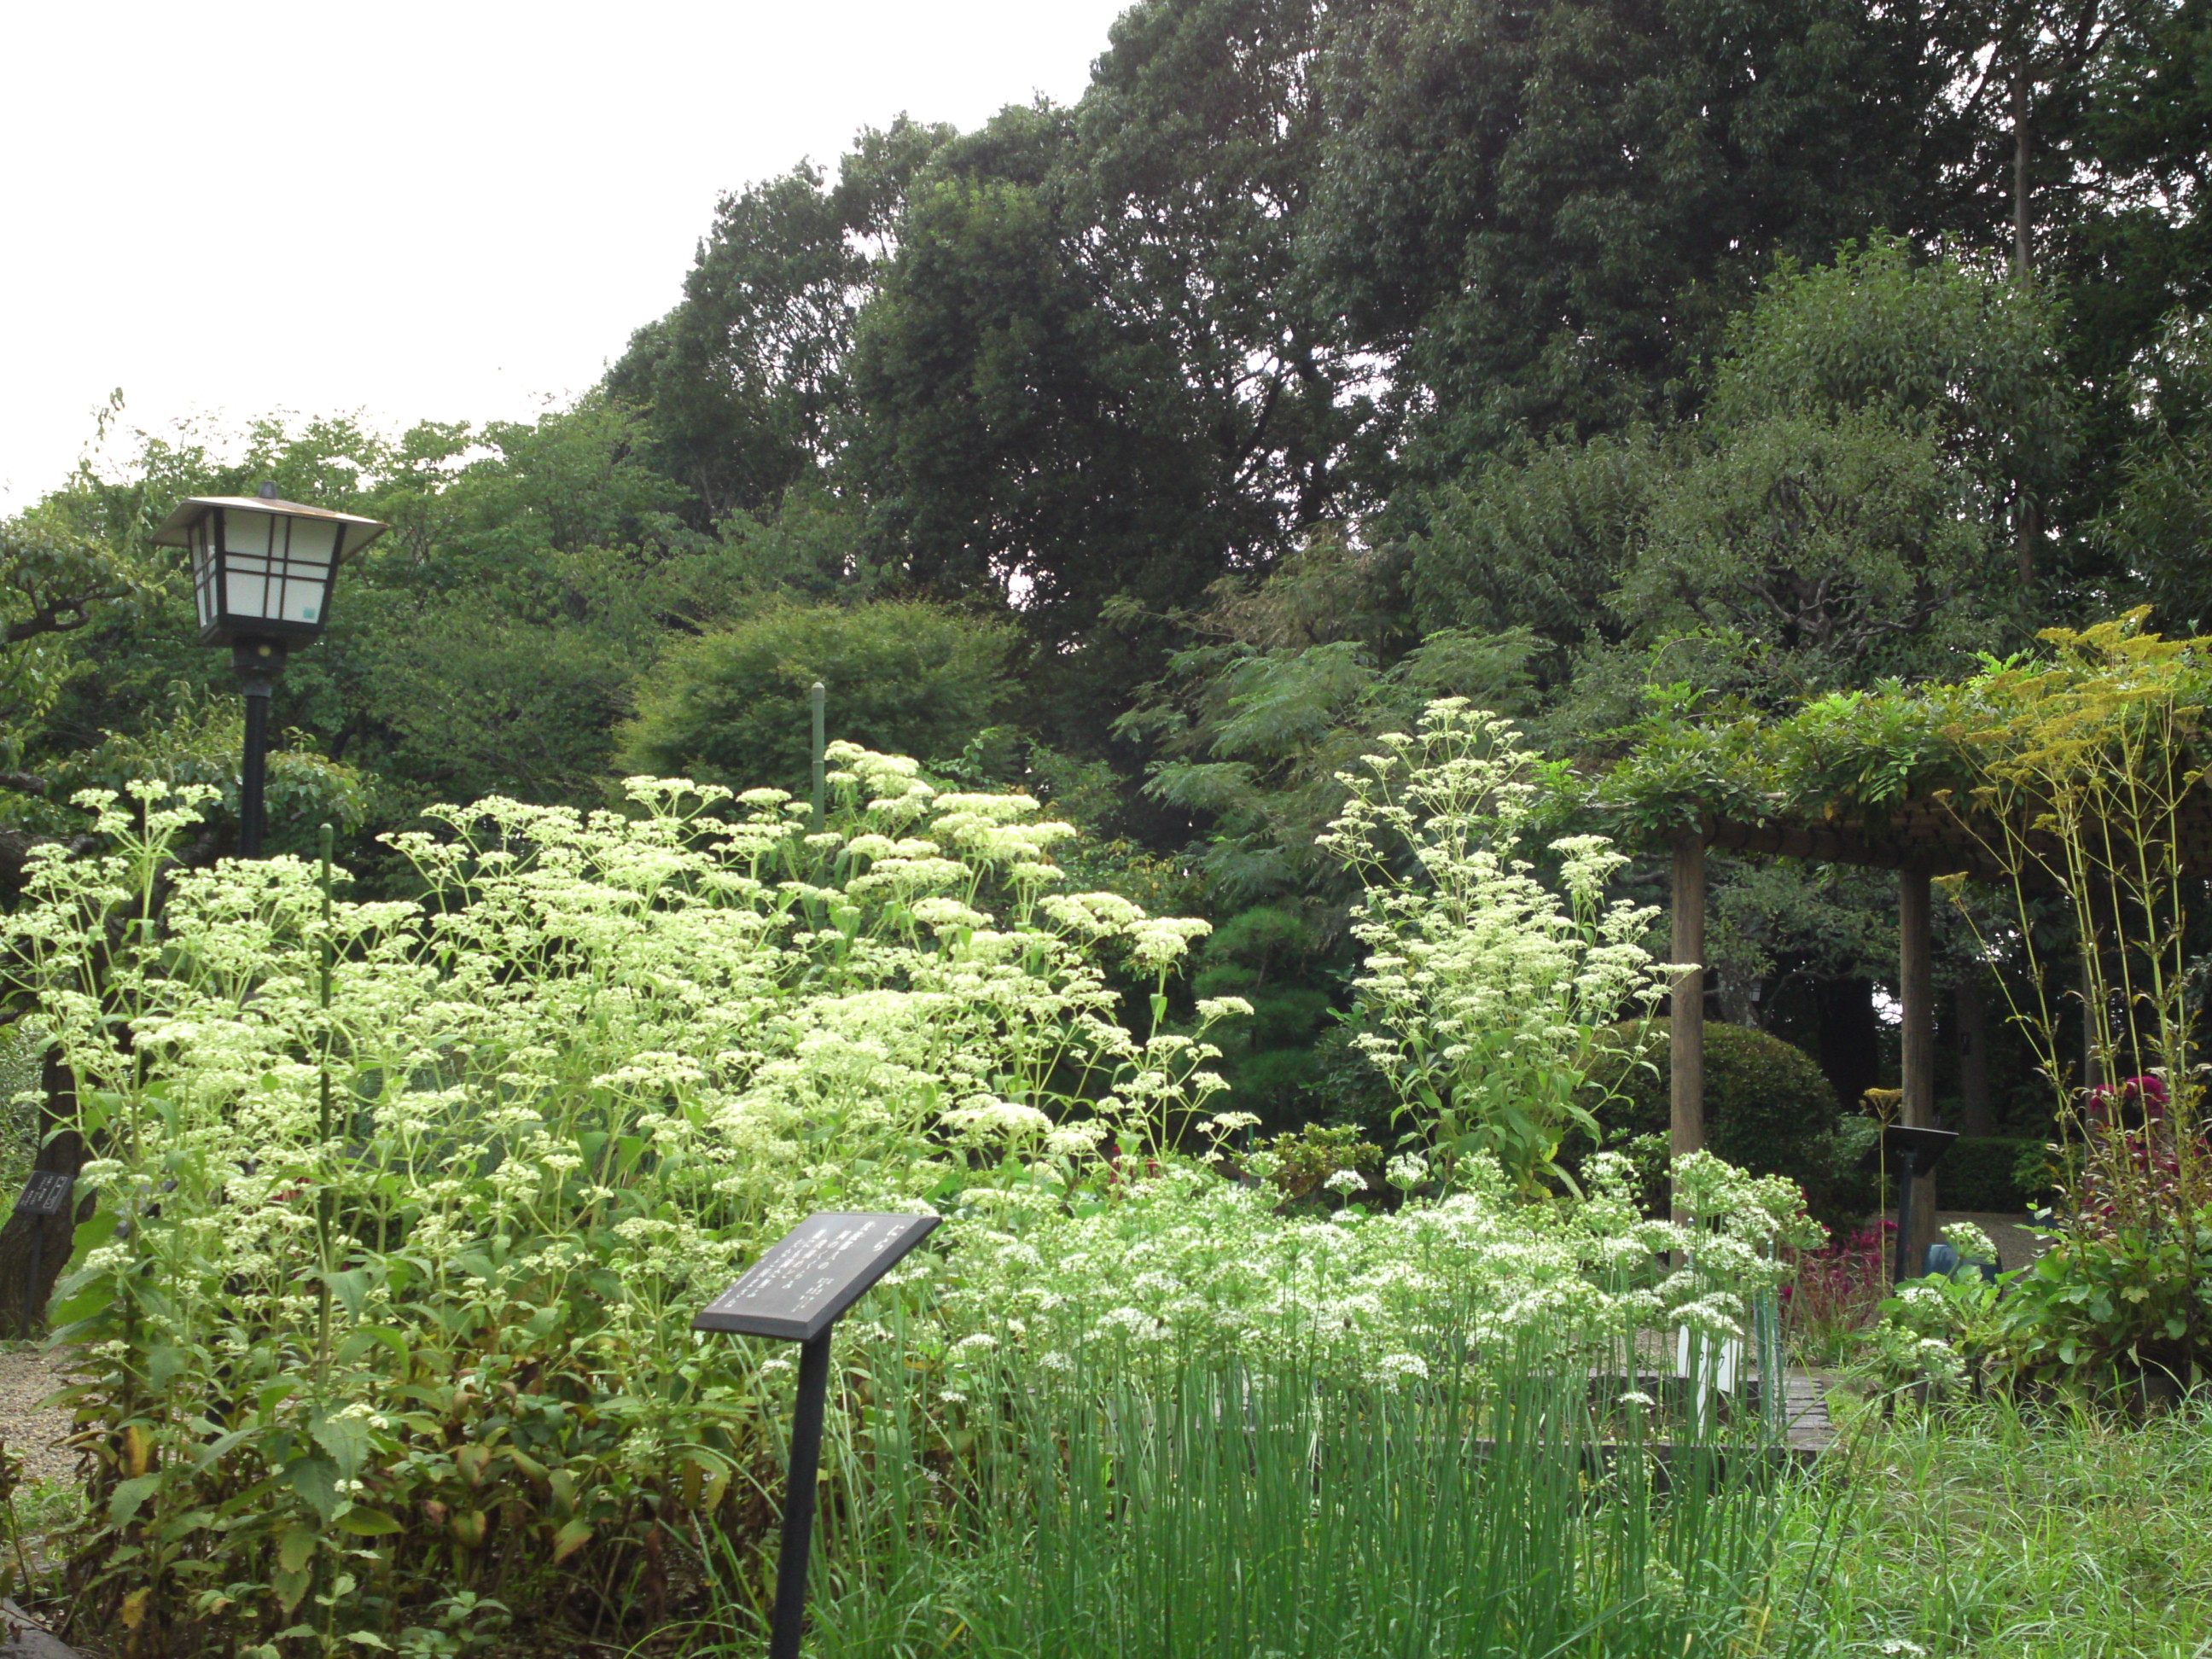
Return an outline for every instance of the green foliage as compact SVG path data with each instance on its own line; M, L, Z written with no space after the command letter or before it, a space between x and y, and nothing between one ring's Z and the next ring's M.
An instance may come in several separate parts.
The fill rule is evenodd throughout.
M1639 546L1651 495L1670 465L1665 449L1650 428L1638 428L1623 436L1600 435L1585 443L1549 442L1525 457L1501 457L1467 479L1441 486L1422 501L1425 528L1413 538L1412 588L1420 615L1431 627L1449 624L1489 629L1528 625L1564 652L1596 637L1620 635L1608 607Z
M1831 264L1811 269L1785 262L1730 325L1729 349L1717 374L1711 415L1729 426L1748 428L1765 420L1792 416L1834 421L1856 414L1876 414L1906 432L1926 437L1986 489L1998 511L2007 510L2014 492L2043 498L2060 489L2075 447L2075 416L2062 372L2057 318L2049 295L1992 268L1951 260L1922 262L1899 240L1880 240L1842 250Z
M2100 538L2128 573L2130 586L2152 605L2154 618L2168 635L2198 635L2212 629L2212 591L2200 550L2212 543L2212 321L2202 315L2177 314L2138 366L2132 386L2136 402L2148 413L2148 429L2136 435L2122 454L2118 495L2097 527Z
M906 763L837 745L836 817L819 840L775 791L721 818L727 793L640 785L628 816L483 801L396 841L425 895L420 902L333 900L297 858L179 870L170 856L212 792L149 784L100 803L94 856L33 854L29 892L8 918L11 988L38 1001L44 1039L76 1080L74 1128L100 1152L80 1176L99 1206L82 1225L52 1318L84 1364L65 1399L95 1451L69 1573L87 1617L162 1632L175 1650L313 1652L330 1618L393 1644L462 1588L519 1609L581 1600L588 1617L660 1616L676 1550L696 1528L759 1525L739 1497L781 1429L754 1352L690 1337L691 1314L795 1217L818 1207L957 1204L969 1186L1095 1188L1102 1138L1158 1159L1214 1091L1203 1031L1131 1037L1095 958L1109 951L1160 986L1201 923L1153 917L1117 896L1061 891L1046 850L1069 836L1020 796L938 793Z
M638 689L638 715L623 731L622 763L635 773L696 777L740 788L763 785L799 790L806 787L811 756L811 688L817 680L826 686L830 728L839 738L885 751L953 756L993 721L1011 692L1004 677L1014 642L1010 629L918 602L879 602L853 606L775 606L728 629L678 644Z
M1814 1216L1838 1231L1855 1222L1873 1206L1872 1180L1856 1168L1863 1145L1843 1134L1842 1113L1832 1087L1816 1063L1801 1049L1775 1036L1753 1029L1708 1020L1705 1027L1705 1145L1717 1156L1757 1173L1781 1176L1799 1185ZM1649 1036L1641 1061L1596 1071L1589 1099L1609 1145L1669 1131L1670 1034L1662 1029Z
M2161 1371L2185 1384L2196 1384L2212 1365L2212 1206L2171 1217L2162 1227L2124 1225L2094 1232L2082 1230L2056 1238L2025 1272L2008 1278L2007 1294L1996 1310L1994 1332L1963 1332L1959 1340L1971 1352L2033 1376L2108 1379L2117 1364Z
M1425 710L1415 734L1388 733L1346 780L1350 799L1323 842L1364 884L1350 931L1368 952L1354 986L1365 1028L1357 1041L1395 1089L1405 1142L1433 1154L1448 1189L1470 1159L1495 1159L1526 1194L1562 1172L1557 1160L1568 1133L1597 1129L1582 1091L1593 1074L1637 1057L1641 1030L1623 1034L1613 1024L1633 1010L1647 1020L1666 983L1644 944L1657 911L1605 896L1607 884L1628 860L1597 835L1562 838L1546 849L1559 859L1564 898L1535 878L1522 853L1550 769L1522 744L1507 720L1468 708L1463 699L1440 699Z
M1929 131L1941 79L1929 79L1911 21L1875 8L1812 0L1747 9L1713 0L1669 0L1642 7L1557 0L1527 7L1496 0L1435 2L1348 10L1325 64L1332 102L1340 114L1311 236L1316 273L1359 336L1390 351L1417 473L1439 481L1526 434L1565 431L1577 440L1693 406L1698 374L1740 305L1779 254L1820 259L1844 240L1888 225L1924 222L1952 134Z
M1358 1195L1377 1190L1382 1167L1382 1147L1361 1139L1358 1129L1308 1125L1298 1133L1279 1134L1268 1143L1262 1155L1268 1181L1290 1205L1310 1200L1318 1207L1334 1210Z
M952 137L951 130L897 118L887 130L864 131L831 183L811 163L724 197L684 286L684 300L665 317L638 331L606 379L611 395L642 411L653 466L689 491L693 518L702 529L733 513L773 513L787 492L812 477L846 399L845 373L861 297L887 253L908 186L933 151Z
M1271 1128L1296 1123L1324 1103L1317 1085L1315 1043L1333 1008L1328 988L1311 982L1306 971L1319 952L1311 917L1294 905L1260 904L1227 913L1201 947L1191 988L1200 997L1236 996L1251 1011L1224 1022L1218 1034L1229 1109L1249 1114Z
M1940 1192L1945 1209L1990 1213L2020 1213L2045 1205L2051 1196L2047 1153L2041 1140L2006 1137L1966 1137L1954 1144L1945 1157L1940 1173Z
M2015 531L2026 502L2057 489L2072 448L2071 411L2057 385L2057 325L2048 302L1992 273L1954 264L1913 264L1900 246L1883 241L1808 271L1785 264L1731 324L1709 405L1696 425L1548 444L1496 458L1471 477L1423 496L1424 533L1414 540L1413 589L1430 623L1486 627L1532 620L1562 651L1587 658L1563 723L1601 699L1607 655L1697 641L1690 672L1761 702L1965 664L2005 634L1997 572L2032 555Z
M52 514L0 520L0 757L18 765L39 725L49 715L68 680L88 666L81 656L65 649L64 636L146 605L155 597L152 573L137 562L70 527Z
M1896 661L1900 644L1911 657L1978 642L1976 617L1961 602L1984 591L1992 576L1983 516L1931 440L1875 413L1824 420L1792 416L1764 420L1682 466L1650 504L1642 547L1613 599L1618 611L1642 639L1707 630L1770 645L1809 684L1850 683Z

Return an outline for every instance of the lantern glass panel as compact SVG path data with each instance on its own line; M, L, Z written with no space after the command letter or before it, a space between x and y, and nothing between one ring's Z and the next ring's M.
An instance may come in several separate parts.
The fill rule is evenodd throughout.
M274 613L287 621L308 625L320 623L342 526L328 521L295 519L284 521L288 541L286 556L281 567L282 592L270 594L275 605Z
M198 617L203 630L211 627L216 621L220 609L217 580L218 562L213 514L205 514L191 526L191 562Z
M225 612L233 618L282 621L313 626L319 623L342 527L335 523L237 508L225 510L223 532L227 586Z
M222 512L226 582L225 611L233 618L267 618L274 614L269 607L270 551L274 526L272 514L232 507Z

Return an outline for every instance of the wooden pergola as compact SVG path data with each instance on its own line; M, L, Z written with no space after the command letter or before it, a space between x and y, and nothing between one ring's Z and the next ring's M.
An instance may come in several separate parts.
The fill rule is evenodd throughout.
M1932 878L1950 873L2009 884L2014 873L1990 854L2003 839L1994 825L1976 826L1950 793L1898 803L1875 825L1850 821L1749 823L1708 815L1672 843L1671 959L1683 963L1705 962L1708 849L1787 857L1897 872L1899 904L1899 1000L1901 1006L1901 1121L1909 1126L1935 1127L1935 1003L1931 932ZM1670 1152L1678 1158L1704 1145L1704 971L1702 967L1680 976L1670 1000ZM2191 792L2179 825L2179 862L2184 874L2212 878L2212 801L2200 787ZM1936 1176L1917 1176L1914 1190L1915 1237L1905 1243L1916 1261L1936 1232ZM2055 885L2055 872L2029 872L2030 885Z

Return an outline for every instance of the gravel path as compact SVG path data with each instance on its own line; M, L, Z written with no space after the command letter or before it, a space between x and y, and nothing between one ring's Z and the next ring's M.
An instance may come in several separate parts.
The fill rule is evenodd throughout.
M0 1351L0 1441L22 1458L26 1480L75 1482L76 1476L76 1456L58 1443L70 1431L69 1414L58 1409L40 1409L40 1402L65 1383L64 1362L58 1357L37 1351Z
M1997 1249L2002 1268L2008 1271L2027 1265L2046 1248L2046 1242L2027 1230L2026 1213L1970 1212L1938 1210L1938 1226L1962 1221L1978 1225Z

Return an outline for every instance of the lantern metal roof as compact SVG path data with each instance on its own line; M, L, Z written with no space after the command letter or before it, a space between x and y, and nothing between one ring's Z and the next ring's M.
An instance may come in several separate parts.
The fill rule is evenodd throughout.
M389 526L379 520L268 496L188 497L173 509L151 538L155 545L184 547L190 545L190 527L209 512L217 509L235 509L332 522L343 527L337 557L342 562L364 549Z

